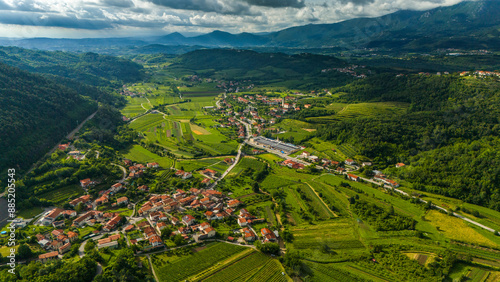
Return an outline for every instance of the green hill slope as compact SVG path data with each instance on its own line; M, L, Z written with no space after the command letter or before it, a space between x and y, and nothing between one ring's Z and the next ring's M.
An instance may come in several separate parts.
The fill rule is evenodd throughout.
M0 63L0 172L8 168L25 169L44 154L77 125L93 112L97 110L97 103L86 97L80 95L75 90L68 88L49 79Z

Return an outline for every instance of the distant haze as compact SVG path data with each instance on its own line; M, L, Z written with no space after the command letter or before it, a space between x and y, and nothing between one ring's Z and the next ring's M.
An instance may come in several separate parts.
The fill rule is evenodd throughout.
M416 0L412 1L400 0L203 0L73 0L66 1L49 0L0 0L0 37L18 37L31 38L35 37L72 38L141 36L158 35L179 32L186 35L221 30L233 33L248 32L263 32L279 30L289 27L314 23L332 23L359 17L374 17L402 10L424 10L442 6L449 6L463 1L459 0Z

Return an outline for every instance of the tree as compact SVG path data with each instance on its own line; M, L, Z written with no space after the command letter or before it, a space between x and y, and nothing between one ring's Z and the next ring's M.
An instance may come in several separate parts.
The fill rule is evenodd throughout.
M85 245L84 249L85 253L87 253L91 251L95 248L96 244L92 239L89 239Z
M26 244L21 244L18 249L17 251L18 253L18 257L21 259L27 259L31 257L32 257L33 254L31 248Z
M263 244L259 241L255 241L257 242L255 244L258 249L264 253L270 254L279 255L280 249L279 245L276 243L267 243Z
M176 246L180 246L184 244L185 243L183 238L181 234L176 234L173 240L173 241Z
M259 193L260 190L258 182L254 182L252 185L252 189L254 193Z
M281 237L282 237L284 241L289 243L293 241L294 239L294 237L292 233L288 230L283 230L285 231L279 232L281 233Z
M79 213L83 210L83 203L80 202L80 204L79 202L75 208L75 210L78 214Z
M173 230L170 226L166 227L161 231L161 236L162 240L166 240L169 239L171 234Z

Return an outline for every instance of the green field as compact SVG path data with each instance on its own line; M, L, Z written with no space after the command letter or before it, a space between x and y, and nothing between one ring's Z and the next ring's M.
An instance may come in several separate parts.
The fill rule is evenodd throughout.
M318 249L325 244L335 251L339 251L349 249L364 249L365 247L356 235L355 229L353 228L351 220L345 219L336 219L327 223L323 223L320 225L306 225L298 226L293 228L294 237L293 248L302 250L305 249Z
M182 169L186 171L190 171L190 172L199 170L203 168L209 168L217 171L220 173L224 172L229 166L224 162L225 157L220 157L222 158L199 159L187 160L178 160L176 163L175 167L178 169Z
M295 141L301 141L306 138L314 134L315 126L309 123L296 120L289 119L285 119L272 127L279 128L287 133L272 134L274 138L288 138L293 137Z
M46 199L52 201L57 204L60 204L69 200L70 199L75 198L83 194L83 189L77 185L69 185L49 192L38 195L37 197Z
M361 117L371 117L383 115L391 115L404 114L409 105L408 103L394 102L378 102L374 103L368 103L348 104L344 106L343 104L333 104L326 108L330 108L336 110L336 114L330 116L316 117L308 118L307 120L312 122L321 123L325 123L337 121L345 119L349 119Z
M204 270L216 264L221 261L247 249L247 248L235 245L222 243L215 243L207 246L207 248L190 255L178 257L173 255L169 256L168 254L155 255L153 262L153 266L157 275L161 281L181 281Z
M197 116L193 123L189 121L195 116L164 116L160 114L150 114L139 118L130 124L131 128L140 131L146 139L166 148L176 155L183 158L192 158L198 155L204 155L213 156L235 154L238 144L235 140L231 140L217 129L212 127L215 123L212 116ZM180 110L180 105L169 107L172 111L179 111L179 114L188 114ZM183 107L193 103L182 104ZM196 113L191 114L196 115Z
M169 158L159 156L151 152L139 145L133 145L131 148L123 152L124 157L133 161L141 163L157 162L162 168L170 168L173 164L173 160Z

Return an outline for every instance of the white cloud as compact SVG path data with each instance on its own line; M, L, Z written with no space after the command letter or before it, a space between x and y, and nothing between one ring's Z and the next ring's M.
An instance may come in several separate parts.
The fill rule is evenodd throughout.
M404 9L424 10L440 6L450 6L463 0L424 0L418 1L396 0L232 0L65 0L0 0L0 37L18 36L14 27L31 26L30 29L39 30L40 36L59 36L63 34L86 37L92 34L97 37L104 36L122 36L129 29L131 34L136 32L151 33L160 31L169 32L205 32L216 29L232 32L259 32L279 30L287 27L315 23L331 23L358 17L374 17ZM75 29L90 31L74 33Z

